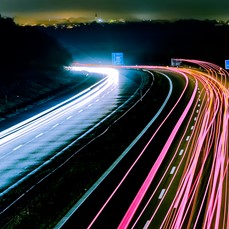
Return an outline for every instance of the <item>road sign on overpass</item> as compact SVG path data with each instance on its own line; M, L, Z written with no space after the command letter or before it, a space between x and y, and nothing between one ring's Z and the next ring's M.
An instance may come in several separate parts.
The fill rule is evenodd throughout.
M229 69L229 60L225 60L225 69Z
M183 62L177 59L172 58L171 61L171 66L175 67L179 67L181 64Z
M121 52L117 53L112 53L112 64L115 65L123 65L124 63L123 53Z

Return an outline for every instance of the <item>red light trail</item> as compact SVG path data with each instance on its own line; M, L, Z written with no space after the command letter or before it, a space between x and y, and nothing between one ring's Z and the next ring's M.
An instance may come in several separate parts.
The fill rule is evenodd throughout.
M173 68L151 67L152 70L161 71L170 71L184 77L186 84L184 92L189 84L194 84L190 99L186 105L184 110L179 118L156 161L149 172L122 219L118 227L120 229L138 227L138 221L143 217L151 201L157 194L161 185L164 184L169 171L172 178L167 182L167 186L162 189L158 198L158 204L149 217L149 212L146 214L148 218L144 228L154 228L156 221L156 216L160 209L165 209L159 228L175 229L186 228L220 228L225 229L229 228L229 175L228 168L229 160L228 141L229 143L228 134L229 108L228 103L229 98L228 83L228 72L214 64L202 61L178 59L179 61L197 66L190 68ZM165 158L173 152L173 155L158 183L145 205L139 213L139 207L146 195ZM171 150L171 145L177 137L178 132L186 119L186 122L183 134L179 136L179 141L175 149ZM178 173L181 174L178 184L175 189L173 199L169 198L169 191L175 188L174 182ZM93 224L97 219L112 197L113 193L100 210L91 223L89 227L93 227ZM158 130L156 130L149 141L138 155L142 155L153 139ZM159 130L168 116L169 117L176 104L158 128ZM178 104L184 94L181 94L177 102ZM177 158L181 158L179 163L173 164L178 161ZM183 143L186 142L186 146L182 148ZM127 173L121 182L126 179ZM115 191L120 187L121 183L117 187ZM183 171L181 169L183 163Z

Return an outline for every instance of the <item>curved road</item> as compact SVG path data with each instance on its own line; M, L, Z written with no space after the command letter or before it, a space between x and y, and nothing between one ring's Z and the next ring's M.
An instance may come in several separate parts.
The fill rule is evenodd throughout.
M131 197L133 197L138 188L140 183L133 184L133 180L136 174L138 174L138 180L141 180L141 174L150 168L145 166L150 166L151 162L149 161L144 161L146 157L152 157L147 153L135 152L136 148L143 147L149 136L148 132L151 133L155 128L159 128L163 119L167 117L167 112L172 109L171 105L176 102L181 93L185 97L185 91L187 88L187 81L185 85L185 79L178 79L179 83L177 83L177 78L171 75L171 71L162 71L159 73L159 69L154 73L158 74L158 79L163 78L168 87L167 95L163 95L164 99L161 105L148 122L142 129L138 135L134 138L130 144L111 166L96 183L96 185L101 184L95 191L93 186L93 194L90 189L59 223L56 228L64 227L69 228L76 226L80 228L85 228L89 227L96 228L102 227L117 228L118 222L124 213L124 206L127 207ZM94 202L96 198L101 205L102 199L104 202L103 206ZM143 168L141 166L145 167L145 171L139 171L137 167ZM88 207L93 206L90 210L91 214L88 214ZM163 134L164 129L159 132ZM92 212L95 212L94 219ZM69 216L72 216L72 219L68 219ZM127 199L127 190L129 190ZM182 74L176 73L177 76ZM173 116L177 116L175 112ZM163 141L159 144L162 145ZM67 218L68 220L69 221L65 222ZM114 183L115 180L118 183ZM122 211L120 208L122 205ZM180 85L175 85L174 83Z
M4 197L11 191L16 189L28 179L40 171L54 159L58 157L79 140L86 136L102 123L106 121L110 116L116 113L137 95L139 89L145 81L140 79L135 83L124 77L125 73L121 72L124 76L119 75L119 71L108 68L91 68L81 67L79 68L73 67L69 70L78 71L86 71L105 75L103 79L76 95L36 115L0 132L0 145L1 149L0 156L0 174L1 178L0 187L1 209L1 213L5 211L8 207L3 205ZM31 183L20 188L19 196L31 188L36 184ZM127 92L124 86L128 83L128 87L130 90ZM131 89L129 87L131 85Z
M229 197L228 168L229 163L228 140L228 125L229 111L228 100L229 96L228 87L228 73L221 68L213 64L205 62L192 60L178 60L184 63L194 65L194 68L177 68L147 67L147 69L167 78L170 85L170 89L161 107L148 124L140 132L122 154L98 181L100 185L89 195L85 195L57 225L56 228L124 228L222 228L229 228L229 216L228 201ZM177 91L171 88L182 81L182 86Z
M118 145L122 150L98 180L85 192L74 206L65 215L61 217L55 228L157 228L177 229L184 228L229 228L229 176L228 167L229 163L228 138L229 106L228 73L221 68L211 63L201 61L178 59L179 67L165 67L141 66L136 69L147 71L154 79L154 85L164 85L160 88L152 88L148 91L143 90L144 86L144 80L132 87L132 95L140 95L138 103L134 104L122 119L117 118L114 129L107 131L107 135L119 133L119 128L127 136L125 146L116 135L113 139L109 138L110 143ZM31 122L20 125L2 132L0 139L1 148L2 172L0 176L4 178L0 187L2 191L2 196L33 171L33 166L39 168L64 148L79 138L83 138L85 133L121 107L129 98L121 98L119 84L116 77L110 76L101 82L82 97L78 96L74 99L35 118ZM101 151L106 148L100 145ZM27 173L23 174L25 166ZM129 130L132 134L128 135Z

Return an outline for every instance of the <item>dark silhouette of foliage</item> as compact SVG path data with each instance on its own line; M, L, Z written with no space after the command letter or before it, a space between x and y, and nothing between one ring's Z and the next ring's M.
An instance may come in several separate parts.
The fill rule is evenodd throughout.
M170 64L171 58L191 58L214 62L224 67L224 60L229 58L229 48L228 44L229 36L229 26L225 24L220 24L213 20L207 20L203 21L197 20L179 20L172 22L168 21L136 22L119 23L115 24L101 23L82 24L72 29L67 29L50 27L41 29L58 38L58 39L64 46L69 48L77 61L84 59L89 62L92 61L105 60L111 64L111 52L124 52L125 64L141 64L166 65Z
M1 71L13 71L17 72L22 70L22 71L34 69L44 70L51 69L56 69L64 65L68 64L71 60L71 55L52 37L41 31L36 28L27 26L23 27L15 24L12 18L4 18L0 17L0 39L1 61L0 63Z
M66 77L66 73L63 69L63 65L68 65L72 58L69 52L64 49L57 41L57 40L44 32L41 31L36 28L27 26L23 27L15 24L13 18L4 18L0 16L0 54L1 58L0 65L0 121L3 114L6 114L17 111L18 107L26 107L27 105L32 103L47 96L47 93L54 93L51 91L63 90L63 85L68 84L71 77Z

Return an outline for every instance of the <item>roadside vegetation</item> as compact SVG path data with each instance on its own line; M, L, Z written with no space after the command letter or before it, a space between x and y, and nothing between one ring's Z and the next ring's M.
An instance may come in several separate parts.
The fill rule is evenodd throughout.
M12 18L2 18L0 15L0 48L1 52L0 71L0 120L10 113L15 112L22 107L24 107L53 93L54 90L63 89L63 86L76 79L73 77L69 77L69 73L65 72L62 66L70 64L72 60L71 54L67 51L58 43L56 39L37 29L29 26L23 27L15 24Z

